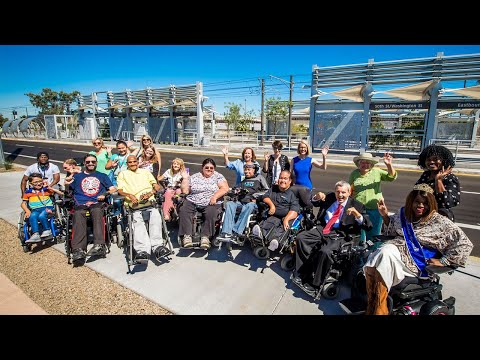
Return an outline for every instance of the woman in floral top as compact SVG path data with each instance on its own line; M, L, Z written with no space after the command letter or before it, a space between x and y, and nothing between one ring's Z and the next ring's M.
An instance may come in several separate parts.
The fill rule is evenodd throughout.
M443 215L448 217L450 220L455 221L454 214L451 208L457 206L460 202L460 185L458 177L451 173L455 164L454 157L449 149L443 146L433 145L429 145L419 154L418 165L425 170L416 184L426 183L435 190L435 196L438 206L438 212Z
M184 194L188 194L184 202L179 209L179 237L183 235L183 247L187 248L193 246L192 240L193 230L193 218L197 210L204 214L204 221L202 225L200 247L206 250L210 247L210 240L214 234L215 222L222 207L223 197L229 190L228 183L223 175L215 171L216 165L213 159L207 158L202 163L202 171L187 178L183 178L181 187Z

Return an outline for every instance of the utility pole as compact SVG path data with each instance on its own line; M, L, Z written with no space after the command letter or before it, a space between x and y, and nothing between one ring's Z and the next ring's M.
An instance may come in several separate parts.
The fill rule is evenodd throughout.
M265 118L264 110L265 104L264 106L265 88L265 80L263 79L261 79L261 134L260 145L263 146L264 144L264 140L265 130L264 126Z
M292 111L292 107L293 87L294 84L293 79L293 75L290 75L290 83L289 102L289 110L287 128L287 136L288 142L287 140L288 146L289 149L291 145L291 131Z

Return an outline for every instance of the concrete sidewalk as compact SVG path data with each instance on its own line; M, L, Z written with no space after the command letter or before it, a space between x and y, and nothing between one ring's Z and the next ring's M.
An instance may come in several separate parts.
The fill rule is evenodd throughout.
M349 297L349 289L342 288L339 297L334 300L321 299L315 302L290 282L289 273L282 270L277 259L263 260L256 259L249 247L233 249L230 255L225 249L212 248L207 252L200 250L179 250L175 238L175 228L172 232L175 253L170 262L159 264L149 262L148 266L134 266L132 275L127 273L127 263L123 252L114 245L106 259L98 259L85 265L158 304L162 307L176 314L276 314L281 315L294 314L325 315L344 314L338 303L342 299ZM457 298L456 307L457 314L480 314L480 259L470 257L466 268L460 270L474 276L456 272L452 276L442 275L442 282L444 286L444 297L453 296ZM23 172L0 173L0 191L3 195L0 217L16 226L19 212L19 193L18 186ZM64 253L64 244L58 244L53 247Z

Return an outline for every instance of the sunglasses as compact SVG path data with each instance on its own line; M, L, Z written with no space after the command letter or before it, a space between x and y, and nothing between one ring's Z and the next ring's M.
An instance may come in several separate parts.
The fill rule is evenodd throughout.
M95 142L92 144L96 145L100 145L103 143L99 142Z
M150 142L152 140L148 139L144 139L141 141L149 141Z
M131 163L136 163L139 161L134 160L136 161L130 161L126 162L130 164Z
M85 164L95 164L98 162L96 161L87 161L89 160L85 161Z
M34 182L31 182L32 185L38 185L43 184L43 181L38 181Z
M212 166L205 166L204 169L207 170L214 170L214 167Z

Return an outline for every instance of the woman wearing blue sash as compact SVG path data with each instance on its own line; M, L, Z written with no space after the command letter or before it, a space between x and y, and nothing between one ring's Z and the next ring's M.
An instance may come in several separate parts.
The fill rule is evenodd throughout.
M419 184L414 186L412 191L408 194L405 205L397 214L389 216L387 207L382 199L378 203L378 208L384 222L384 228L383 235L396 236L391 240L387 241L378 249L369 256L364 268L366 280L368 300L366 315L388 315L387 299L388 293L392 287L398 284L407 276L425 278L429 277L426 271L426 265L464 267L468 257L472 250L473 244L459 227L446 217L441 215L437 212L438 208L433 189L426 184Z

